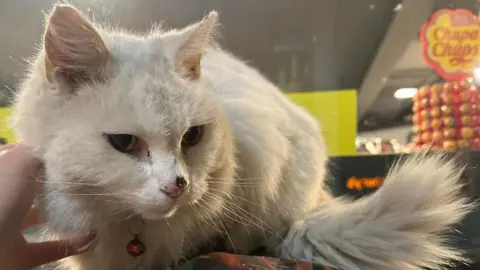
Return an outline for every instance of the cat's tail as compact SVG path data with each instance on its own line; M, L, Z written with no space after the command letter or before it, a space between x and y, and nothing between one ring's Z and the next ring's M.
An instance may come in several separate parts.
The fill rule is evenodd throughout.
M277 249L278 255L285 258L305 260L349 270L356 269L419 269L423 267L435 269L453 261L464 261L461 252L448 245L446 233L451 226L460 221L474 206L462 195L460 179L463 170L452 159L448 160L440 155L430 155L422 154L408 158L405 162L399 163L391 169L382 187L371 195L355 201L339 198L326 203L306 219L295 224L284 241Z

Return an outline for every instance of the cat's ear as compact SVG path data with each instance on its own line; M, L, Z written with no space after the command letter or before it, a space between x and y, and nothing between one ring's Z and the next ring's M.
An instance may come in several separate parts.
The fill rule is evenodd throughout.
M64 5L65 6L56 6L49 17L44 38L45 60L46 76L50 82L58 82L70 90L74 90L81 85L105 80L108 75L109 52L104 42L98 33L92 25L79 11L72 7Z
M212 11L201 21L177 32L172 32L163 37L164 42L166 42L167 52L174 62L176 70L181 76L190 80L196 80L200 77L201 71L201 61L206 49L215 43L214 36L218 20L218 12Z

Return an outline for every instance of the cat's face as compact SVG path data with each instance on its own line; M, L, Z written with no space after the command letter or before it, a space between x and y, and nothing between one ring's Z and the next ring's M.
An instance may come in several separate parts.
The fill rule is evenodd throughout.
M182 31L142 38L98 31L73 8L63 7L53 11L45 36L45 50L38 61L44 64L33 69L17 101L15 126L26 143L43 145L38 148L46 162L46 196L50 215L57 219L63 212L84 213L85 219L96 214L118 216L138 214L149 220L170 217L178 210L196 204L202 207L219 207L217 202L231 190L233 167L232 139L229 125L217 100L202 77L201 58L215 22L215 13L200 23Z
M130 210L135 211L148 218L159 218L173 214L177 208L201 199L208 190L207 176L216 171L223 161L220 152L229 150L224 145L230 143L226 125L221 117L222 113L216 104L215 99L206 94L203 89L182 89L181 84L167 83L157 80L155 74L130 75L126 81L123 74L108 84L99 84L93 89L85 89L59 110L58 131L46 153L48 183L53 192L77 194L77 198L83 198L94 201L98 204L110 204L111 211Z

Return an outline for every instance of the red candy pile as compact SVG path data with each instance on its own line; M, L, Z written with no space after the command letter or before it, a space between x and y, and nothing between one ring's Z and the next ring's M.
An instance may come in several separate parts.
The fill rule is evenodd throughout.
M467 148L480 149L480 107L478 106L480 99L476 86L472 82L472 80L467 80L460 82L447 82L442 85L437 84L420 88L413 100L413 118L414 130L416 134L414 141L414 147L418 150L430 149L432 150L455 151L459 149Z

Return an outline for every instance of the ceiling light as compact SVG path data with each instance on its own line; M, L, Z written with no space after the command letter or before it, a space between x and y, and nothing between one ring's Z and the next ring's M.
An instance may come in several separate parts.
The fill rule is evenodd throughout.
M475 68L474 71L474 78L477 83L480 82L480 68Z
M397 3L397 5L394 9L393 11L395 12L399 12L401 9L402 11L403 5L399 3L398 5Z
M417 88L401 88L394 92L394 97L398 99L406 99L414 97L417 92Z

